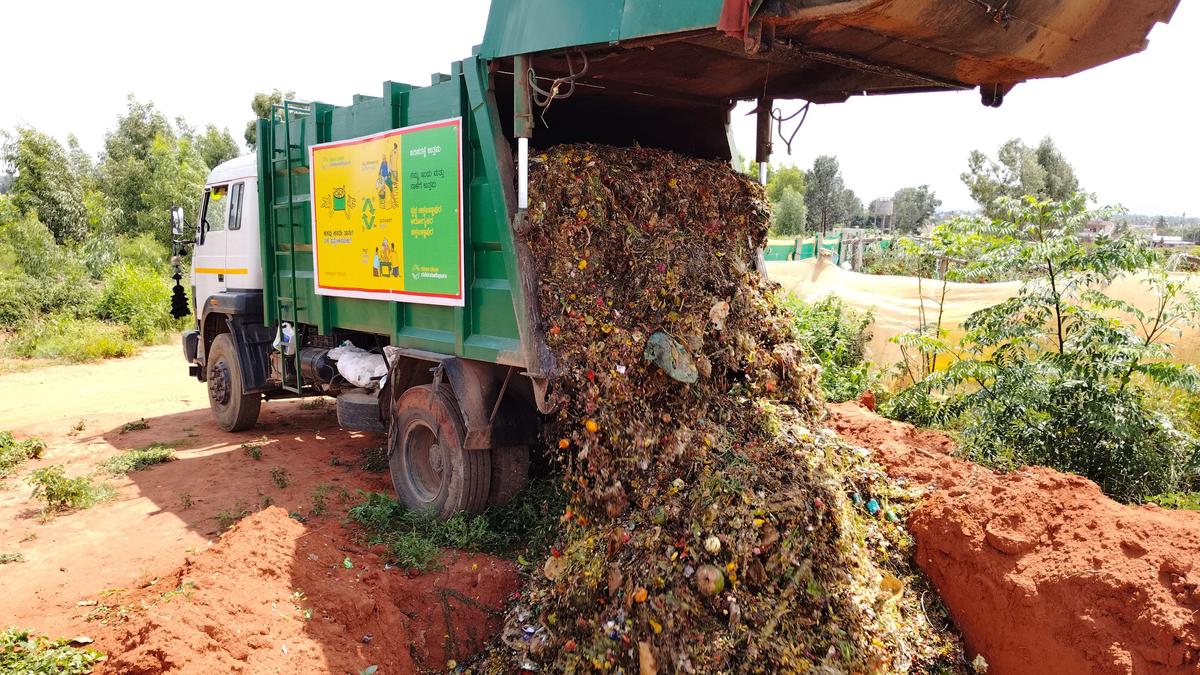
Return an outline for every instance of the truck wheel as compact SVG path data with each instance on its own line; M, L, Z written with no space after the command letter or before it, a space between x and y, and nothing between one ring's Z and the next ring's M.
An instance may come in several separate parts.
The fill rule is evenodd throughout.
M222 333L215 338L206 359L206 373L210 406L220 427L226 431L242 431L254 426L260 411L262 396L257 393L250 394L244 393L243 372L230 333Z
M530 463L530 453L528 445L520 445L495 448L491 450L491 476L488 503L493 506L505 504L526 485Z
M446 384L437 392L428 384L407 389L396 402L396 415L389 438L389 466L394 488L401 502L410 509L434 512L445 518L461 511L477 513L487 507L491 474L491 454L483 450L464 450L465 433L460 412L452 392Z

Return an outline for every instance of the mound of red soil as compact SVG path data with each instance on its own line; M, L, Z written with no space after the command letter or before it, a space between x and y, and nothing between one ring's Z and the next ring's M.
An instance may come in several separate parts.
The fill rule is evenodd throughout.
M276 506L243 519L212 547L188 559L178 570L147 587L118 599L99 599L104 605L119 605L130 616L97 636L97 647L110 656L97 673L356 673L373 664L390 674L445 669L449 660L470 658L500 627L504 602L519 586L514 565L489 556L447 552L440 570L410 578L396 569L386 570L377 555L350 546L340 525L332 523L317 529L306 528Z
M917 542L917 562L936 585L972 652L982 654L994 674L1200 673L1200 513L1121 505L1105 497L1093 482L1036 466L1002 476L952 456L953 442L941 434L886 420L854 404L831 405L830 425L851 442L866 446L891 475L931 485L932 492L909 517L908 525Z

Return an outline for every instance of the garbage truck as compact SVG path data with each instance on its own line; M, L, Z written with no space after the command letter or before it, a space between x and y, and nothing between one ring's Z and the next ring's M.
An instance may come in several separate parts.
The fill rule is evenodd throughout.
M263 400L334 395L342 427L386 433L391 478L399 499L406 505L447 515L501 503L522 487L556 373L540 324L533 259L526 241L530 153L562 142L650 146L721 161L736 161L729 121L736 102L753 101L757 128L755 156L764 174L775 137L790 138L798 121L781 114L774 101L792 98L822 105L862 95L978 90L983 106L997 107L1017 84L1035 78L1063 77L1142 50L1154 23L1168 21L1179 0L759 0L493 0L482 45L422 86L387 81L378 96L357 95L349 105L284 101L257 123L257 153L216 166L208 178L194 228L185 226L181 208L171 209L174 238L191 250L194 328L182 336L190 374L207 385L211 410L222 429L239 432L255 425Z

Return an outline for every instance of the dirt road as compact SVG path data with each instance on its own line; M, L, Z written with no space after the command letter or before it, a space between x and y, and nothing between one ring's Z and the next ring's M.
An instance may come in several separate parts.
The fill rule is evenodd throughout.
M38 435L50 445L46 455L0 486L0 553L22 553L25 561L0 566L0 624L27 627L53 635L95 635L99 648L112 654L131 653L113 672L228 672L242 665L254 672L355 672L372 664L384 666L379 672L411 672L414 667L441 667L447 659L468 657L497 626L504 598L515 590L518 581L512 564L485 556L448 553L443 571L410 579L398 570L384 570L379 556L357 544L342 522L348 499L359 490L390 492L386 475L360 469L361 449L382 444L383 438L340 430L331 405L308 410L296 400L265 403L257 429L232 435L216 428L208 411L205 385L190 379L177 346L147 348L137 357L79 366L59 366L0 376L0 426L21 438ZM119 492L112 502L45 520L31 497L24 475L41 465L62 464L72 476L93 472L98 462L121 451L160 442L175 447L178 460L113 480ZM216 546L219 513L256 513L253 527L238 527ZM313 493L321 485L330 495L327 513L313 515ZM261 445L262 457L256 461L242 450L245 443ZM281 487L271 474L278 467L287 473L286 487ZM125 425L142 420L148 428L125 431ZM220 573L247 563L242 575ZM304 526L286 515L304 515ZM263 616L288 619L264 624Z

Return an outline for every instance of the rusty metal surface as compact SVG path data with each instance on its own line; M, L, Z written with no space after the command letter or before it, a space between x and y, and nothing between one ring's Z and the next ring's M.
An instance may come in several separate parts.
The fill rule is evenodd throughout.
M1001 95L1020 82L1038 78L1066 76L1143 50L1154 23L1168 21L1180 0L983 0L765 0L753 3L755 11L744 37L730 37L713 27L582 46L592 59L585 85L627 95L641 94L713 103L761 97L836 102L857 95L981 88ZM555 76L564 73L561 49L534 55L533 63L539 75Z

